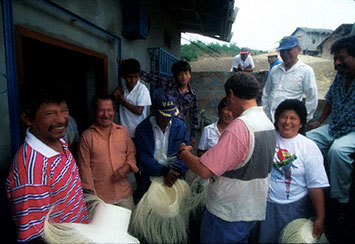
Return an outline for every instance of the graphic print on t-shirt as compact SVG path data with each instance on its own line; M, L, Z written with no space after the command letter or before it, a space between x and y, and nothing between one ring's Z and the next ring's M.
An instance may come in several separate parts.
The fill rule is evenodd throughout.
M297 156L288 152L286 149L281 149L283 148L276 147L275 149L275 153L273 165L274 170L272 170L271 175L271 180L277 180L284 179L284 180L286 187L286 194L288 200L289 198L290 188L292 171L291 168L298 168L293 163L297 158Z

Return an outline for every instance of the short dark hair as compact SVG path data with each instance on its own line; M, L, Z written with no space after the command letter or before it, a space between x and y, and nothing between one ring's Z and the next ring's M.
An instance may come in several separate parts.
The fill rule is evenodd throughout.
M104 95L98 94L100 95L96 95L92 98L90 106L91 106L91 109L94 114L96 114L97 106L98 99L99 100L111 100L114 108L115 110L115 100L113 96L114 95Z
M347 36L339 39L332 44L331 49L331 54L334 54L335 52L340 50L344 48L347 50L348 54L352 56L353 57L355 57L355 35L350 35L352 36Z
M223 99L219 102L218 106L218 110L220 110L224 108L225 107L227 107L226 101L226 97L222 98Z
M259 84L254 75L251 74L246 72L238 72L230 77L226 82L224 85L225 90L227 95L229 95L229 90L232 90L235 96L239 98L246 99L256 99L259 95L259 88L260 90Z
M124 60L121 64L120 71L121 76L124 77L128 75L129 74L133 74L140 73L141 70L139 61L135 59L131 58L133 59L128 59Z
M300 119L300 121L303 126L299 129L298 133L305 135L305 128L307 120L307 110L303 102L300 101L296 99L287 99L285 100L279 104L275 112L275 120L274 125L277 131L279 130L277 123L280 116L285 110L291 110L295 111L298 115Z
M185 61L180 60L173 64L172 69L173 76L175 77L179 72L188 70L191 75L191 67L189 63Z
M35 118L36 113L40 106L44 103L55 103L59 104L59 103L67 101L67 94L64 88L65 88L64 83L60 82L54 82L46 80L47 81L37 80L26 81L19 90L19 101L22 112L26 115L30 122Z

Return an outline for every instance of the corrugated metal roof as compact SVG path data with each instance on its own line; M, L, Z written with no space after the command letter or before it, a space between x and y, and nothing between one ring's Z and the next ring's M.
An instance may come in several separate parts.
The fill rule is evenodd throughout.
M330 29L315 28L301 27L297 27L296 30L290 35L294 35L298 30L302 30L306 32L307 33L321 33L330 34L334 31Z
M234 0L169 0L164 2L169 12L175 21L177 26L181 32L190 32L195 33L225 41L230 41L232 35L231 31L232 25L235 20L238 9L234 7Z

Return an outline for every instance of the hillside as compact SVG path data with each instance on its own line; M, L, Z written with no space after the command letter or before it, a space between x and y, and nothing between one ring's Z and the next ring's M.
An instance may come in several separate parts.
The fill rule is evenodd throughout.
M305 63L311 66L314 70L317 82L318 88L319 98L323 99L325 94L334 78L336 72L334 71L333 61L329 59L325 59L311 56L303 55L299 55L299 58ZM217 59L210 57L200 57L198 61L191 62L193 72L208 71L230 71L232 63L233 57L221 57ZM266 54L262 54L253 56L255 67L254 71L256 72L260 70L268 69L269 65L267 61L267 57Z

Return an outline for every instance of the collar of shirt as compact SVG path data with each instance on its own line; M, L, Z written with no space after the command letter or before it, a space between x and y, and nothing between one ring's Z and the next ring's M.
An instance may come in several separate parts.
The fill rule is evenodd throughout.
M100 135L105 136L101 129L94 123L95 124L93 124L88 128L96 130ZM116 124L113 121L110 133L110 135L116 130L121 129L121 126Z
M167 166L168 162L168 155L167 157L168 151L169 139L170 131L172 124L172 118L169 122L166 128L164 134L156 122L155 116L151 116L153 117L150 117L150 122L152 126L154 137L155 142L154 157L160 164L165 165Z
M54 150L40 140L30 132L30 128L29 127L26 131L26 135L25 142L29 144L33 149L37 151L43 155L48 158L59 155L60 153ZM62 145L65 144L61 141L60 141Z
M122 83L122 87L125 95L126 95L132 92L137 89L138 89L138 85L141 83L139 79L136 84L130 92L127 87L125 82Z
M287 72L291 72L299 66L303 65L304 64L299 58L298 60L291 68L286 71L284 62L282 62L282 64L278 66L279 68L283 70L283 71L289 73Z

